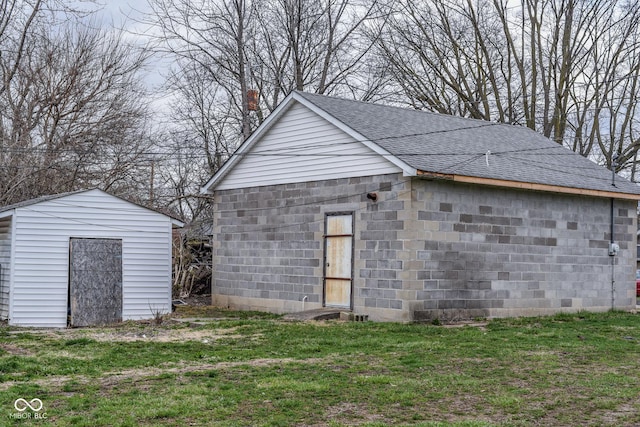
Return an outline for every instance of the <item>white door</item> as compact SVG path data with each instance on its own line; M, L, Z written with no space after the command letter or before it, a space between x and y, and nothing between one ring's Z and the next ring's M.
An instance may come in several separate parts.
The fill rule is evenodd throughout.
M353 241L353 214L336 214L326 216L325 249L324 300L326 307L332 307L351 308L352 279Z

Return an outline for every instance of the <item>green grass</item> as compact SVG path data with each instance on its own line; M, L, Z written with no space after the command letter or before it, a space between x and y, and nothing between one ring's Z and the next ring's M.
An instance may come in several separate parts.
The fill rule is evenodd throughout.
M61 331L20 331L4 327L0 332L0 425L115 426L173 426L178 425L249 426L329 426L360 425L370 427L392 425L438 426L505 426L556 425L631 426L640 424L640 316L621 312L494 320L481 327L464 326L453 328L421 324L376 323L287 323L273 316L217 311L206 325L168 323L158 326L131 322L114 328ZM10 419L16 398L41 399L48 419Z

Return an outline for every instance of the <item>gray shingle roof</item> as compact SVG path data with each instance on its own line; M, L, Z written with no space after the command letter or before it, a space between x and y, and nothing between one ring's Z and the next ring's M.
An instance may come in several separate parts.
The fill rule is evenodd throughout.
M355 131L419 171L521 182L591 190L608 191L631 194L640 194L640 186L618 176L613 188L611 172L576 153L525 127L464 118L421 111L298 92L303 98Z

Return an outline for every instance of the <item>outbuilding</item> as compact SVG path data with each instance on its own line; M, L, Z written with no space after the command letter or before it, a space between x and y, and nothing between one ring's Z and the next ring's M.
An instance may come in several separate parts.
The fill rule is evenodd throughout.
M183 225L180 221L158 212L124 200L97 189L92 189L43 197L0 208L0 317L11 325L45 327L90 326L121 321L152 318L171 311L171 285L172 229Z
M526 127L457 117L293 91L202 189L214 198L213 303L224 306L282 312L331 307L363 314L374 320L415 320L534 315L585 310L634 309L636 305L634 274L636 267L636 216L640 187L575 153Z

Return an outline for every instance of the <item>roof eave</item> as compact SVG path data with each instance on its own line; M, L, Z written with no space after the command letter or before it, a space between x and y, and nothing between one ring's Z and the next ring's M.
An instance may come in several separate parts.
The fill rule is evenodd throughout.
M614 186L611 191L603 190L578 188L574 187L565 187L556 185L514 181L491 178L440 173L418 170L416 175L421 178L434 179L442 179L457 182L519 189L524 190L540 191L567 194L606 198L610 198L640 201L640 194L638 194L616 191Z

